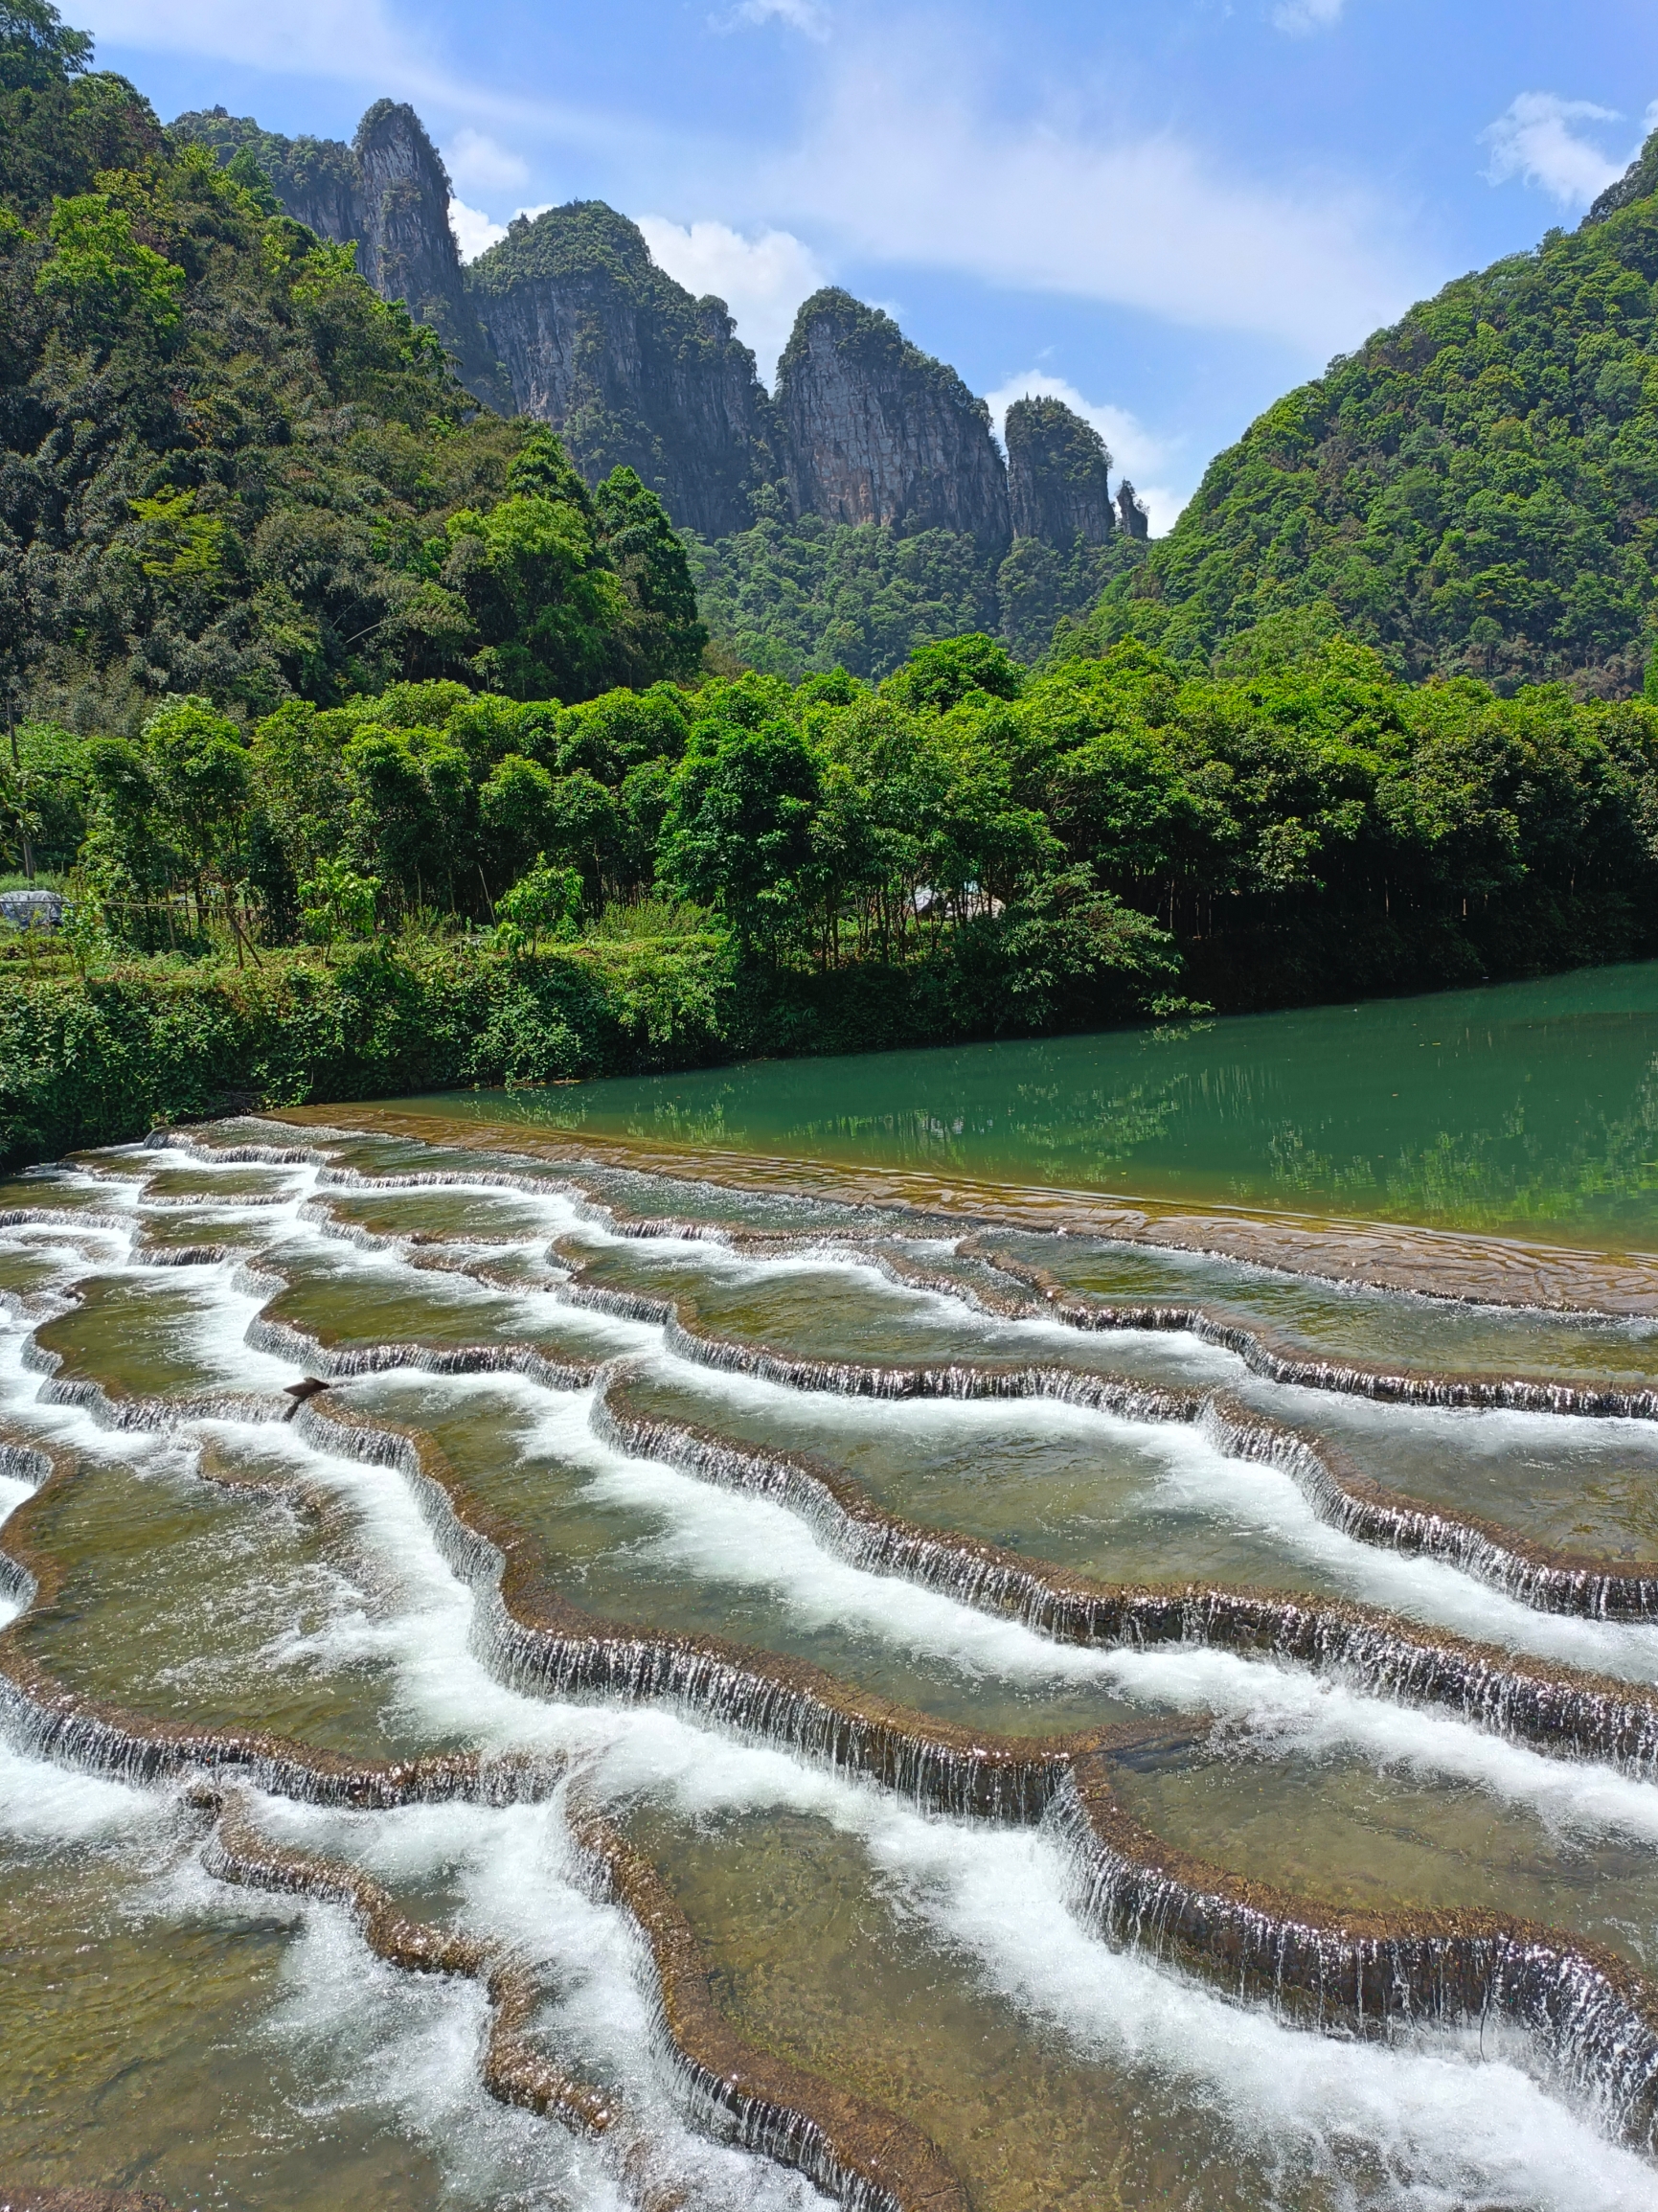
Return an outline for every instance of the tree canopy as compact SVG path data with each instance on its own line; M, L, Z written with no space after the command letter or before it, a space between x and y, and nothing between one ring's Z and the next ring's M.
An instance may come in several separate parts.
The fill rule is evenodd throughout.
M1658 136L1622 187L1612 189L1578 232L1551 231L1538 248L1458 280L1269 409L1214 464L1173 531L1111 585L1087 632L1100 647L1128 632L1155 639L1189 663L1279 611L1326 602L1348 632L1380 649L1403 674L1474 674L1509 689L1525 680L1566 678L1580 695L1618 696L1639 690L1652 655L1658 591L1658 373L1652 349L1658 330Z
M517 696L577 697L696 670L703 641L683 550L654 495L625 469L589 492L548 430L483 412L457 383L436 339L355 275L352 255L280 215L252 156L221 169L208 148L170 144L146 102L122 79L90 71L90 40L64 28L45 0L16 0L0 21L0 678L11 713L33 700L60 719L135 730L151 701L170 692L205 695L241 714L265 715L290 695L324 704L400 679L453 678Z

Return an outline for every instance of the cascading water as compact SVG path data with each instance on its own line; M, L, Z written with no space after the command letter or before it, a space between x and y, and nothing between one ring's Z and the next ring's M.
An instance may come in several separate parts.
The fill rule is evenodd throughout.
M881 2210L1024 2201L965 2109L898 2071L873 2081L845 2033L771 2018L718 1900L741 1887L718 1823L829 1820L885 1883L988 2037L1056 2021L1073 2167L1132 2077L1167 2148L1110 2152L1144 2201L1322 2203L1338 2141L1367 2143L1363 2201L1658 2202L1658 1570L1641 1551L1579 1556L1459 1504L1394 1489L1343 1448L1335 1410L1350 1402L1528 1423L1534 1455L1567 1448L1584 1422L1654 1422L1652 1388L1595 1379L1591 1322L1581 1376L1532 1372L1519 1320L1512 1373L1439 1373L1367 1357L1311 1356L1282 1330L1181 1292L1120 1303L1082 1293L972 1225L677 1190L641 1176L500 1163L320 1131L307 1144L261 1129L211 1131L39 1176L0 1212L0 1250L35 1258L0 1321L1 1729L25 1799L55 1772L125 1795L111 1833L169 1836L154 1913L224 1919L261 1888L369 1950L377 1973L455 1983L451 2093L482 2098L475 2126L567 2136L558 2190L573 2204L836 2201ZM1303 1874L1313 1845L1281 1821L1282 1878L1252 1836L1198 1853L1133 1816L1135 1776L1225 1756L1229 1741L1287 1780L1309 1755L1368 1772L1378 1824L1401 1760L1431 1831L1417 1855L1449 1898L1330 1903ZM415 1815L457 1822L479 1870L498 1865L502 1822L535 1817L569 1854L564 1919L527 1939L504 1874L475 1909L447 1860L393 1881L364 1864ZM1238 2085L1239 2051L1306 2053L1328 2035L1377 2038L1367 2119L1311 2064L1292 2132L1303 2150L1266 2174ZM1483 1791L1531 1857L1597 1853L1594 1883L1560 1883L1558 1925L1451 1867L1467 1791ZM202 1606L167 1604L185 1512L97 1516L121 1481L212 1498L225 1520ZM1110 1972L1147 2014L1190 2017L1147 2076L1086 2026L1080 1992ZM100 2129L86 2083L88 2168L41 2178L194 2186L178 2153ZM275 1516L306 1530L305 1623L268 1634ZM1477 2068L1485 2037L1503 2128L1445 2117L1433 2068ZM1068 1499L1102 1473L1087 1543L1044 1505L1043 1454L1061 1431ZM1178 1468L1190 1562L1180 1580L1140 1570ZM1247 1584L1225 1571L1263 1482L1320 1534L1283 1552L1284 1508L1261 1518ZM1511 2144L1549 2144L1566 2178L1516 2199ZM122 1659L151 1577L154 1653ZM1204 2114L1199 2165L1182 2164L1185 2099ZM331 2095L392 2109L350 2066ZM483 2151L451 2198L490 2201ZM30 2145L0 2119L0 2182ZM15 1853L0 1791L0 1908ZM1001 1881L1005 1927L966 1899ZM117 1853L92 1886L137 1879Z

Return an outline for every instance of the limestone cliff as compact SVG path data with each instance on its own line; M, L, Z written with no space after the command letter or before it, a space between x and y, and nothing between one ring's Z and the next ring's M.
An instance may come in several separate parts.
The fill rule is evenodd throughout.
M752 520L749 492L775 473L773 410L722 300L694 297L655 265L638 227L602 202L588 200L548 210L533 221L522 218L467 271L467 285L510 376L517 407L553 424L590 484L620 464L629 466L663 498L674 522L714 537L742 529Z
M969 536L987 552L1006 547L1011 536L1006 470L990 434L988 411L954 372L910 344L890 317L831 287L806 301L779 366L777 400L790 496L796 514L816 513L835 522L886 523L906 534L937 528Z
M833 288L806 301L781 363L774 404L721 300L693 295L654 263L639 227L600 201L579 201L512 222L507 238L465 269L448 221L449 176L413 108L382 100L365 113L353 143L280 136L218 108L178 117L172 133L211 146L224 163L245 149L261 166L285 212L332 241L354 241L359 268L375 288L440 334L466 388L502 413L527 413L556 428L589 485L625 464L660 494L674 523L714 540L748 530L761 488L778 487L761 505L839 523L886 525L897 538L944 531L988 577L1016 537L1069 551L1102 546L1116 536L1105 448L1090 426L1054 399L1019 401L1009 413L1007 463L991 438L988 409L952 370L910 343L890 317ZM1041 563L1042 584L1026 595L1043 609L1059 589ZM1130 501L1121 527L1144 536L1144 513Z
M1011 404L1005 422L1011 521L1014 536L1039 539L1058 548L1069 548L1078 538L1090 545L1103 543L1115 534L1116 522L1109 488L1110 456L1097 430L1068 407L1054 398L1025 398Z
M170 127L173 134L209 145L224 162L245 148L261 167L285 213L332 241L355 243L360 271L385 299L402 301L414 318L439 333L463 381L477 398L504 412L512 412L511 393L467 292L448 216L450 182L440 157L412 107L380 100L364 115L352 146L308 137L290 139L262 130L253 119L230 117L222 108L181 115Z

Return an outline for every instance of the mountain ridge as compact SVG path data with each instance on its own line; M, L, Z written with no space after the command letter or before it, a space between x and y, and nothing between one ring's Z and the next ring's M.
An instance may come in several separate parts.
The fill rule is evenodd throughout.
M770 394L722 299L693 296L657 264L638 226L601 200L578 200L514 219L507 236L463 268L448 222L449 178L413 109L379 101L366 113L354 143L283 138L217 109L182 114L170 128L228 159L245 148L262 169L286 212L338 242L355 238L362 274L440 333L474 396L502 411L502 392L475 366L481 350L511 389L511 405L554 426L591 483L621 459L664 497L676 522L713 538L748 526L761 486L784 485L794 513L918 534L939 527L966 533L985 553L1004 554L1018 535L1011 511L1038 520L1052 512L1040 495L1015 496L1011 480L1020 464L997 450L986 407L949 366L923 353L884 312L829 286L803 303ZM1092 427L1066 410L1069 439L1098 476L1108 473L1111 459ZM1102 543L1118 525L1108 499L1091 507L1086 541ZM444 277L395 293L412 269ZM403 227L400 255L386 242L397 218ZM418 220L427 233L423 246L408 242Z

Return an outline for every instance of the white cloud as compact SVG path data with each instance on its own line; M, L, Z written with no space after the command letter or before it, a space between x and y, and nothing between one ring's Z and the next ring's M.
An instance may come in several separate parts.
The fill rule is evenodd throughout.
M827 11L814 0L739 0L726 15L713 19L715 29L730 31L744 25L761 26L776 20L814 40L822 40L828 36Z
M1088 400L1074 384L1039 369L1029 369L1010 376L986 398L998 440L1003 439L1006 411L1019 398L1055 398L1097 428L1112 456L1114 483L1127 478L1149 512L1152 536L1161 536L1170 528L1191 495L1191 487L1180 489L1152 475L1179 463L1182 441L1166 439L1147 428L1133 413L1115 405Z
M481 192L520 190L529 180L528 164L488 135L468 126L458 130L443 149L445 164L453 180L464 189Z
M1619 113L1587 101L1565 100L1552 94L1531 92L1518 95L1502 116L1480 135L1491 150L1486 176L1494 185L1517 176L1538 185L1563 204L1585 204L1622 174L1626 162L1609 159L1599 146L1573 126L1585 123L1608 123L1620 120Z
M487 215L452 196L448 205L448 217L463 262L469 262L507 236L506 226L496 223Z
M1271 19L1277 28L1292 34L1303 34L1333 26L1342 16L1344 0L1283 0L1273 9Z
M410 100L426 109L425 121L459 111L561 141L563 146L615 158L619 148L637 150L648 158L664 150L663 134L634 116L618 115L590 103L560 103L467 80L437 45L394 21L396 0L354 0L348 35L342 35L339 0L262 0L261 7L224 6L220 0L76 0L75 21L93 32L99 43L147 53L175 53L196 62L213 58L287 78L307 77L359 87L367 98L386 96Z
M260 7L223 7L218 0L80 0L74 19L93 31L97 40L147 50L179 51L283 72L363 80L401 72L407 58L404 38L391 24L381 0L358 0L352 12L350 36L343 39L337 0L277 0Z
M742 340L754 350L761 376L769 385L800 303L826 281L824 270L810 248L790 232L769 229L750 238L722 222L702 219L684 226L654 215L636 218L657 263L694 294L715 293L728 303Z
M846 35L843 16L806 86L806 120L790 143L766 147L708 118L690 127L592 103L544 98L515 77L511 90L468 80L441 51L395 21L396 0L358 0L349 37L340 37L337 0L267 0L260 10L222 7L217 0L81 0L83 20L104 39L297 75L309 74L414 101L442 129L449 117L556 153L560 169L590 160L629 176L628 197L682 216L687 179L695 179L696 203L742 234L791 231L827 261L882 265L894 289L905 267L958 274L1021 292L1056 292L1144 310L1192 327L1253 331L1293 346L1308 369L1395 315L1432 284L1433 269L1407 265L1381 241L1399 233L1397 208L1313 177L1285 188L1240 177L1171 132L1081 130L1058 105L1007 117L1008 83L979 45L940 34L940 19L895 12L866 40ZM500 209L506 193L463 179L466 206ZM824 23L812 0L777 0L798 28ZM753 341L769 347L761 301ZM736 308L738 285L719 278Z
M1170 132L1083 135L1054 111L1009 123L996 115L997 86L973 80L974 57L893 33L877 47L830 49L820 105L800 144L785 155L734 164L720 194L730 215L753 211L831 244L836 258L964 271L994 285L1106 300L1193 326L1256 331L1291 344L1312 364L1358 341L1427 288L1427 271L1403 266L1377 239L1397 231L1397 211L1316 178L1296 189L1266 186L1219 171L1207 156Z

